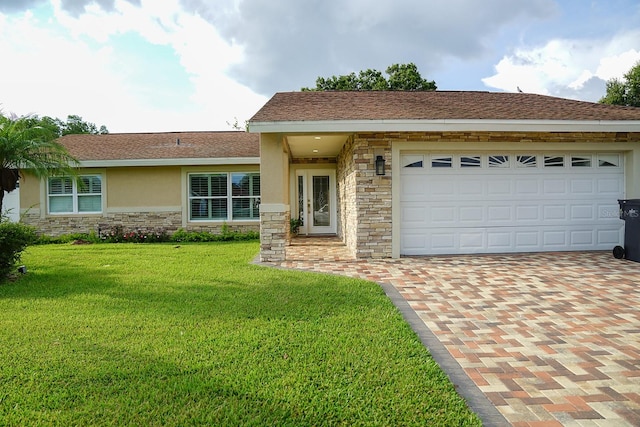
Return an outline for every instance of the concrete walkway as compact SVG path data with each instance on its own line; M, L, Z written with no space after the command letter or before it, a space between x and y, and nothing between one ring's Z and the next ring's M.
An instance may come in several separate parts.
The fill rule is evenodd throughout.
M296 238L288 249L286 261L280 267L359 277L379 283L384 289L475 411L480 415L486 425L541 426L640 426L640 263L614 259L609 252L583 252L495 255L418 257L375 261L353 260L339 241L331 238Z

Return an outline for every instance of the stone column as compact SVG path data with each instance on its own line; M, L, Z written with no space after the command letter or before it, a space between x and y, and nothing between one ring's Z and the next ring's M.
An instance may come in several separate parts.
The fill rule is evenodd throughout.
M261 159L260 163L261 185L260 225L260 259L264 262L281 262L285 260L286 254L286 248L289 244L290 217L289 194L289 161L282 135L278 134L260 134Z
M281 262L285 260L286 254L286 247L289 243L289 226L290 212L286 211L284 205L280 206L272 204L265 206L263 203L260 208L260 260L263 262Z

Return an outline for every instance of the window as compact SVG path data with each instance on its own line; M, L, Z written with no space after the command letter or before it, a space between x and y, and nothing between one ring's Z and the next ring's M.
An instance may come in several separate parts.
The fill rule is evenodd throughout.
M509 156L507 155L490 155L488 158L488 164L490 168L509 168L510 166L509 160Z
M191 220L252 220L259 219L260 189L260 177L258 173L214 173L210 174L189 174L189 207Z
M232 215L232 219L236 220L241 219L259 219L260 189L260 178L259 174L243 173L233 173L231 181L232 183L232 204L233 208Z
M190 197L190 218L196 220L226 220L228 211L227 186L227 174L199 174L190 176L189 183L190 187L189 191Z
M591 156L587 155L586 156L580 155L574 155L572 156L571 157L571 166L574 167L591 167Z
M564 157L562 156L544 156L544 166L547 167L564 167Z
M469 167L481 167L481 157L479 156L461 156L460 159L460 165L462 168Z
M533 168L537 167L537 159L535 155L520 155L516 156L516 166L520 168Z
M599 154L598 157L598 167L619 167L620 165L620 158L618 154Z
M433 156L431 162L432 169L433 168L451 168L453 163L452 161L452 157L450 156Z
M85 213L98 213L102 212L102 179L100 175L82 175L77 182L70 177L52 177L48 179L48 201L49 213L54 214Z
M421 168L423 167L423 163L424 157L421 155L403 155L402 158L402 163L404 168Z

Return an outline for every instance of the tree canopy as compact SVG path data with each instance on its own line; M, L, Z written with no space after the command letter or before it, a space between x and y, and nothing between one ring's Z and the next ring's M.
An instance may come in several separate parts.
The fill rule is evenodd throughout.
M347 75L333 76L327 78L317 77L315 88L301 88L302 91L404 91L431 91L437 89L436 82L423 79L414 63L407 64L393 64L386 69L387 79L381 71L370 69L360 71L357 75L353 72Z
M76 170L77 160L60 144L55 140L60 136L61 130L54 120L48 118L5 116L0 113L0 212L2 212L2 203L6 192L14 191L23 170L27 170L38 178L58 174L76 176Z
M29 116L28 119L32 122L34 126L38 126L51 127L55 132L58 137L70 134L105 134L109 133L108 129L103 124L98 128L96 124L84 121L81 116L75 115L68 115L66 122L58 118L52 118L48 116L45 116L41 118L37 116Z
M607 81L606 86L606 95L598 101L601 103L616 105L635 106L640 108L640 60L625 74L623 79L614 78Z

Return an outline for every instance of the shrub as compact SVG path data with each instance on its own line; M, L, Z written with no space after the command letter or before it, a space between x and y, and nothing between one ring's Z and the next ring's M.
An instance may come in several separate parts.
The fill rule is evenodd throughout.
M110 243L121 243L125 242L134 243L154 243L170 241L170 238L166 231L162 229L156 230L143 230L139 229L134 231L125 231L122 226L115 226L104 232L102 232L100 237L103 242Z
M67 234L55 237L44 235L39 236L34 244L62 244L80 241L93 243L97 243L102 241L96 232L93 231L89 233L77 233Z
M228 226L223 225L220 235L207 232L203 232L193 231L189 232L182 229L177 230L171 237L171 241L176 242L206 242L229 241L242 241L255 240L259 239L259 232L254 231L250 231L243 233L230 231Z
M34 228L20 223L16 223L5 220L0 220L0 281L3 281L20 259L21 254L28 245L34 243L37 237Z
M209 242L232 241L243 241L258 240L260 235L258 231L239 232L233 231L225 223L218 234L202 231L187 231L180 229L170 235L165 229L127 231L121 226L114 226L108 229L101 229L99 234L92 232L88 234L78 233L64 235L55 237L45 236L40 236L35 243L38 244L53 244L68 243L80 241L92 243L150 243L173 242L177 243L182 242Z

